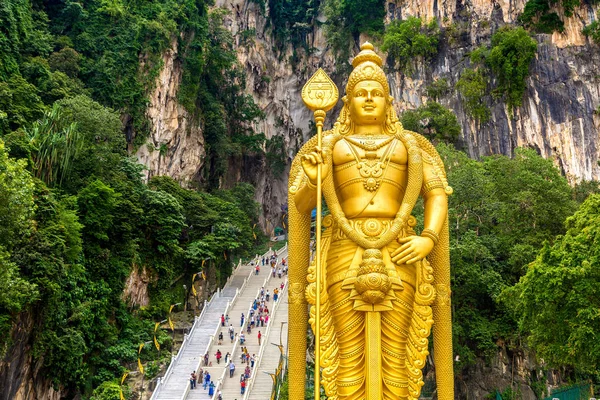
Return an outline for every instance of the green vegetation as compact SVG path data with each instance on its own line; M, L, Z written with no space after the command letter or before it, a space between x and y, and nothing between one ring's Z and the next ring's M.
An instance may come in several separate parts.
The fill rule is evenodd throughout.
M458 138L461 128L454 113L437 102L431 101L414 110L408 110L403 113L400 119L402 124L407 129L425 135L428 139L436 141L453 142Z
M480 47L471 53L470 60L474 67L473 69L465 69L456 85L457 89L464 99L467 113L480 122L486 122L489 118L489 110L483 102L483 98L487 93L489 83L486 73L491 73L495 79L492 93L495 98L503 98L511 113L514 108L522 105L522 101L526 88L525 80L529 75L529 68L537 50L537 42L531 38L523 28L504 27L493 34L490 48Z
M257 220L257 207L252 186L244 185L210 194L184 189L168 177L154 177L147 186L140 179L141 166L126 156L119 115L84 96L59 101L39 123L33 124L34 135L19 130L6 136L11 155L22 159L11 158L0 140L0 172L2 229L0 243L0 273L11 289L0 296L0 348L4 354L10 344L8 332L21 313L35 306L39 325L33 339L34 358L43 361L44 373L56 383L83 393L122 374L122 363L135 361L137 344L152 339L153 321L162 319L171 303L175 303L169 288L173 279L182 274L189 275L201 269L202 260L211 257L213 270L209 274L215 284L221 282L231 273L231 264L223 257L244 256L253 246L252 224ZM132 269L146 269L152 278L149 285L150 307L132 310L121 297L126 279ZM151 349L143 353L143 360L156 359L157 353ZM71 135L77 136L78 151L72 151ZM171 341L162 333L158 340L169 346Z
M488 121L490 117L490 111L488 107L484 102L484 98L488 92L488 79L483 73L481 68L475 69L466 68L463 71L459 79L456 84L456 88L465 101L464 105L467 113L477 121L480 123L484 123Z
M212 1L192 0L162 0L150 2L92 1L36 2L17 0L0 3L0 279L6 283L0 297L0 356L4 356L12 344L10 331L30 315L36 322L30 340L33 360L41 369L38 376L47 377L74 397L114 398L117 378L121 376L126 365L136 361L138 344L152 339L154 323L163 319L171 304L181 300L183 294L170 286L179 276L190 276L202 268L202 259L212 258L207 273L212 288L223 282L231 272L231 259L247 255L255 244L252 227L259 217L252 187L243 183L229 190L218 190L219 178L226 173L228 158L251 154L263 157L264 136L249 128L263 115L249 96L243 95L244 73L237 64L231 34L223 26L224 10L210 8ZM155 177L146 185L141 178L143 167L127 155L127 144L142 144L147 127L146 110L149 94L162 63L162 53L175 44L184 72L178 97L197 125L202 125L207 148L205 183L211 193L184 189L167 177ZM135 270L148 275L149 306L139 307L122 298L126 279ZM160 360L157 351L148 345L141 353L142 361ZM166 350L172 347L171 338L160 330L157 339Z
M467 155L441 143L438 148L448 171L449 184L453 187L454 193L449 199L450 238L452 270L455 352L460 355L458 369L475 362L475 358L481 356L493 357L497 351L497 342L500 338L510 346L519 344L517 321L502 299L503 290L512 286L526 273L528 264L533 261L545 241L552 242L555 236L564 232L563 221L575 211L576 203L572 201L573 191L551 162L540 157L533 150L517 149L513 159L503 156L484 157L481 161L470 160Z
M600 344L596 336L600 329L600 275L598 269L600 257L600 247L597 242L600 235L600 195L596 194L590 196L575 214L566 220L566 234L557 238L555 244L546 244L536 259L529 265L525 276L521 278L518 284L506 292L506 299L514 307L517 312L521 329L529 333L528 341L538 353L551 367L570 367L581 373L586 373L598 377L598 365L600 365Z
M600 45L600 23L597 19L591 23L583 28L582 33L589 38L598 45ZM598 18L600 18L600 13L598 13ZM597 109L600 110L600 107Z
M521 106L523 97L526 87L525 81L529 74L529 67L535 56L537 49L537 42L530 37L524 29L520 28L513 29L507 28L503 28L492 35L491 48L485 59L486 65L490 68L497 80L495 92L496 96L504 96L507 106L510 108Z
M280 176L285 170L287 158L287 154L285 149L285 145L283 136L275 135L271 139L267 141L266 148L266 155L267 163L272 172L272 176Z
M263 116L250 97L243 94L245 74L238 67L231 34L223 25L224 9L208 10L211 0L162 0L154 2L135 2L126 6L120 1L93 0L84 4L68 0L59 4L33 7L28 0L3 2L0 10L0 136L25 127L31 132L32 124L51 108L54 101L86 94L103 105L118 110L123 117L128 141L138 146L144 143L148 130L145 112L148 102L148 94L162 65L162 53L175 45L184 71L178 94L179 100L198 122L205 126L208 154L206 183L211 188L216 187L220 177L226 172L225 163L228 156L238 157L244 152L253 152L260 156L264 137L250 129L251 122Z
M434 80L431 84L427 86L426 91L428 97L435 101L437 101L446 95L450 92L450 87L448 81L444 78L439 78L441 79Z
M325 30L328 41L338 56L339 60L345 61L349 59L353 41L357 42L361 33L365 33L376 38L381 36L384 32L385 0L323 0L323 5L324 13L327 19Z
M269 19L274 38L279 47L283 49L283 44L289 42L293 48L301 46L307 48L308 46L307 36L313 29L315 19L317 16L321 0L269 0Z
M434 19L425 26L420 18L410 16L405 21L394 21L386 28L381 49L387 52L398 69L406 73L412 71L415 60L420 59L427 61L431 59L437 52L437 48L440 36L440 31L436 20Z
M556 0L528 0L522 13L519 17L519 20L526 28L535 32L551 34L555 31L562 32L564 31L564 23L555 11L550 11L551 4L556 3ZM573 9L571 7L568 11L565 6L565 15L568 16L567 12L572 13ZM565 0L561 2L569 5L574 1L570 0Z
M524 8L523 13L519 16L519 20L523 25L527 29L537 33L543 33L550 34L554 32L564 32L564 22L556 11L551 11L551 9L562 9L565 17L569 18L573 16L576 7L588 4L595 4L599 0L528 0Z

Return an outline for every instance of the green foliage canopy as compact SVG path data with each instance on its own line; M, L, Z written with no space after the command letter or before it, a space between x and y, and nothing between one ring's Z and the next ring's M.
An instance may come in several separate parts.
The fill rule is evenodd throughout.
M407 110L402 114L400 119L403 126L407 129L424 135L431 140L439 141L452 142L456 140L461 132L461 128L454 113L435 101L431 101L414 110Z
M383 38L382 50L387 52L398 69L406 73L410 73L414 67L414 63L415 59L422 59L427 62L437 53L437 49L440 36L440 30L435 19L431 20L428 24L424 25L421 19L417 17L410 16L405 21L394 21L387 26Z
M477 356L493 356L497 350L496 340L516 341L517 321L511 311L500 298L503 290L515 284L524 273L526 265L534 260L544 241L550 241L564 229L560 221L573 213L576 206L572 199L572 189L551 162L537 155L532 149L517 149L513 158L502 156L487 157L480 161L470 160L466 154L455 150L449 146L441 144L437 146L448 172L448 180L455 192L449 199L450 246L451 255L454 315L455 348L461 359L459 367L472 363Z
M516 286L506 291L506 299L515 309L519 317L520 327L529 334L528 340L541 357L553 367L569 366L583 373L597 374L600 363L600 342L597 336L600 331L600 249L597 242L600 238L600 195L595 194L590 196L576 213L566 220L567 232L552 245L546 245Z

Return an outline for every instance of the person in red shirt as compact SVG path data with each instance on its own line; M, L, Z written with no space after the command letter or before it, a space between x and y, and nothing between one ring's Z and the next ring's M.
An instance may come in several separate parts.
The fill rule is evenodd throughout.
M242 379L240 383L241 387L241 394L243 395L245 393L246 383L245 379Z
M258 336L257 334L258 340L259 347L261 344L261 339L262 335L260 331L258 331Z

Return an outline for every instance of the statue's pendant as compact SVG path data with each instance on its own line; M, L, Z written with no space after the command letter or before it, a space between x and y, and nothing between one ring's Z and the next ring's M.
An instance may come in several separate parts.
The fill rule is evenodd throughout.
M391 287L391 284L383 258L381 250L377 249L367 249L363 254L355 284L355 288L360 295L362 300L369 304L377 304L382 303Z
M383 162L375 160L372 153L368 152L366 154L366 159L361 159L357 164L357 168L362 178L363 185L366 190L372 192L378 189L380 185L382 176L384 172Z

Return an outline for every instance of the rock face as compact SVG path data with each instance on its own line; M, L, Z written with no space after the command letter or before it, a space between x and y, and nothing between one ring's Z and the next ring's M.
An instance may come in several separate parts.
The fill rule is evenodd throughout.
M151 280L149 273L146 267L140 267L134 266L131 270L130 274L126 281L124 291L122 295L123 300L132 306L139 306L143 307L148 306L149 302L148 285Z
M32 350L32 337L34 330L35 312L31 311L20 314L11 332L12 346L10 346L9 351L0 362L0 400L59 400L68 397L66 393L53 387L51 380L47 379L40 370L44 359L33 361Z
M463 129L460 141L465 150L473 157L495 154L511 155L517 146L533 147L544 157L551 158L572 183L582 179L600 179L600 168L597 163L600 155L600 117L594 112L600 104L600 50L581 34L581 28L595 17L598 7L586 5L576 9L573 17L565 18L565 34L537 35L538 49L536 58L532 63L523 105L512 115L504 104L488 95L481 100L491 107L491 120L479 126L466 114L462 101L453 89L438 101L455 112ZM338 79L339 88L346 78L336 73L338 63L326 42L323 30L316 25L306 38L310 54L303 50L275 45L269 22L256 3L250 0L217 0L215 6L230 10L224 24L238 40L238 59L247 71L247 90L267 116L254 127L257 132L264 132L267 138L282 135L289 164L298 148L312 135L312 115L303 105L300 95L301 87L319 66ZM515 23L527 0L391 0L386 3L388 21L415 16L428 20L436 17L444 29L452 25L459 28L460 39L451 43L445 39L441 42L439 54L426 66L417 62L414 74L409 77L391 69L388 73L397 111L416 108L427 101L426 87L438 78L445 78L453 88L464 68L468 66L468 53L483 43L488 43L492 33L500 26ZM194 179L201 171L204 154L202 129L192 123L184 109L177 103L176 95L182 69L175 61L176 48L164 55L164 66L151 99L148 115L153 127L148 146L142 146L136 154L149 170L148 175L167 174L183 182ZM278 223L287 197L287 174L272 176L263 160L234 160L223 185L230 185L239 180L249 181L256 186L256 200L263 205L262 226L269 231ZM250 40L240 40L240 32L255 30L256 36ZM329 113L326 124L331 125L340 105Z
M189 114L177 99L177 92L181 83L182 73L181 63L177 58L177 41L173 41L171 49L163 54L163 67L156 81L156 86L151 94L147 114L151 127L151 133L146 143L138 149L136 155L141 163L147 166L146 179L156 175L168 175L181 182L186 182L197 176L202 168L205 154L204 139L200 125Z
M597 13L597 7L583 6L576 9L573 17L565 18L565 34L536 35L538 46L537 55L530 68L531 74L527 81L527 89L522 106L511 116L505 104L486 96L482 101L489 105L492 113L490 122L479 126L466 114L460 98L453 92L439 102L455 112L463 128L461 139L465 148L473 158L493 154L511 155L516 147L526 146L536 149L543 157L552 159L571 182L600 178L600 168L597 163L600 156L600 131L595 111L600 103L600 53L598 46L587 43L581 31ZM392 86L393 96L399 101L398 110L415 108L427 101L424 88L436 79L445 78L453 88L468 60L468 53L483 43L488 43L492 32L501 26L515 23L525 4L526 0L493 2L486 0L436 2L415 0L388 3L388 20L401 19L414 15L426 19L437 18L445 28L453 24L462 32L461 40L454 44L444 41L436 58L426 70L421 66L411 78L395 73Z

